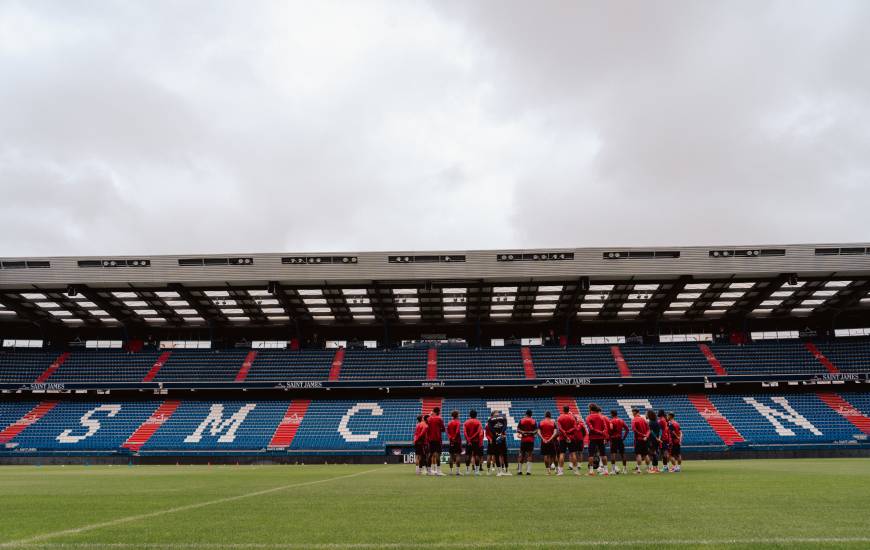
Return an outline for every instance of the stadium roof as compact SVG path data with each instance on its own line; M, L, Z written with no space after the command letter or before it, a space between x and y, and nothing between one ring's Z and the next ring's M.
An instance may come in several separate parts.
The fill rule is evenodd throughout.
M620 247L567 249L401 252L8 258L0 258L0 322L25 322L59 326L143 325L147 326L278 325L294 321L329 324L404 323L459 323L475 320L530 323L570 318L582 321L670 321L746 317L796 318L837 311L870 309L870 244L853 244L631 248Z

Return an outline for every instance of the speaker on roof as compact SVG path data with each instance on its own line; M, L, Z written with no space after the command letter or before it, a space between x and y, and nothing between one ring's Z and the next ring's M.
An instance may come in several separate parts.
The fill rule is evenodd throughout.
M799 283L798 282L797 274L788 274L788 281L787 281L790 286L795 286Z
M278 294L278 283L275 281L269 281L268 284L267 291L271 294L275 295Z
M79 293L74 285L69 285L67 288L67 295L70 297L74 297Z

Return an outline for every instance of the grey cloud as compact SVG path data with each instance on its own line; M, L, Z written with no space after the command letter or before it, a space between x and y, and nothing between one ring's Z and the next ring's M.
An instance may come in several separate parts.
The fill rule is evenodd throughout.
M816 3L478 2L432 3L119 3L9 2L0 7L0 83L0 255L371 249L399 249L868 240L870 233L863 211L870 198L870 34L870 6L863 2Z

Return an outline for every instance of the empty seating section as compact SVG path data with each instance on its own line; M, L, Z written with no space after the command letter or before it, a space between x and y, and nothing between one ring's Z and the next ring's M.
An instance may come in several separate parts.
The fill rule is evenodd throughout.
M417 399L393 399L391 400L352 400L330 401L316 400L311 403L292 443L291 450L321 451L383 451L385 443L394 442L408 442L412 437L416 417L421 411L421 402Z
M119 350L84 350L72 352L60 368L51 375L49 381L58 383L79 382L85 383L95 380L101 380L113 382L141 382L157 360L160 354L156 352L129 353Z
M428 351L424 349L397 349L393 350L348 350L345 354L340 376L340 380L413 380L426 378L427 356Z
M727 418L749 444L800 444L854 440L859 431L847 420L832 410L814 394L801 394L797 395L718 395L709 397L721 414Z
M19 420L33 408L36 406L37 402L28 401L24 402L8 402L0 401L0 431L1 431L11 424Z
M285 400L188 401L182 402L172 415L142 447L142 452L265 452L290 403ZM708 396L720 412L740 433L750 446L839 445L868 445L866 437L848 421L812 393L797 394L713 395ZM313 400L305 413L289 451L348 453L383 453L387 444L408 444L411 439L416 416L421 410L420 399L362 399L358 400ZM121 446L160 405L160 401L60 402L42 418L25 427L7 442L0 445L0 453L9 454L28 452L123 452ZM628 422L630 407L661 409L675 412L684 432L684 447L715 450L726 448L704 418L694 408L685 395L575 398L578 408L585 416L590 402L595 402L607 412L613 409ZM443 404L444 417L456 408L464 421L473 407L484 422L492 409L506 411L509 416L509 442L512 449L517 449L516 424L528 408L539 420L547 410L557 414L556 398L512 396L492 398L445 398ZM32 410L39 401L0 402L0 432ZM842 396L861 411L870 412L870 394L847 393Z
M842 397L863 415L870 417L870 394L850 393L841 393Z
M811 354L806 349L803 342L797 340L788 341L757 342L739 346L724 344L710 344L710 348L729 375L780 374L804 374L827 373L825 367Z
M196 402L192 401L184 401L165 424L159 428L143 447L143 451L156 449L177 451L192 450L260 450L265 449L288 407L288 401L258 401L245 401ZM213 420L200 428L207 419Z
M562 377L619 377L620 373L613 357L610 346L606 345L590 345L564 348L548 347L536 347L530 348L535 370L538 378Z
M626 345L620 346L623 356L634 376L704 376L716 374L701 350L696 343L672 343L665 345Z
M486 348L477 350L465 349L438 349L438 378L442 380L461 379L504 379L509 378L520 379L525 377L520 348L516 347L508 347L504 348Z
M246 357L249 350L183 350L174 350L154 379L155 382L233 382Z
M51 351L17 350L5 350L0 352L0 382L11 383L31 383L50 366L60 353Z
M826 374L829 370L798 340L756 342L740 346L728 344L709 344L709 348L729 376L749 375ZM68 353L65 361L43 381L50 383L140 383L161 355L158 350L129 353L119 350L76 349ZM437 351L437 380L525 379L526 375L520 347L470 349L442 347ZM427 348L347 350L338 381L427 380ZM714 376L715 372L696 343L670 343L656 345L624 344L619 347L633 377L680 376ZM203 382L234 383L249 351L245 349L213 350L196 350L174 349L154 378L154 382ZM537 378L600 377L619 377L620 373L608 344L563 347L529 347ZM315 350L259 349L244 382L327 381L336 350ZM56 350L10 350L0 350L0 383L32 384L54 363L63 352ZM870 338L816 341L817 349L842 372L870 372Z
M264 349L259 351L245 380L250 381L299 381L327 380L335 353L334 350L307 350L299 351Z
M151 414L158 406L159 402L145 401L143 402L113 402L97 403L63 402L58 404L41 419L25 429L6 446L15 449L32 449L73 452L90 451L116 451L123 443Z
M870 341L861 339L863 340L853 340L821 342L816 344L819 351L841 372L865 372L870 371Z

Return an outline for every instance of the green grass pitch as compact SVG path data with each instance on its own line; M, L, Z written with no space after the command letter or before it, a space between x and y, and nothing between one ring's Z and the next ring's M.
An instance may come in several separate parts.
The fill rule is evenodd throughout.
M791 460L688 461L680 474L609 477L546 477L539 463L533 476L435 478L414 476L412 466L389 465L60 467L0 466L0 548L101 549L151 548L236 549L301 548L561 548L607 546L648 548L741 547L773 548L870 547L870 459Z

